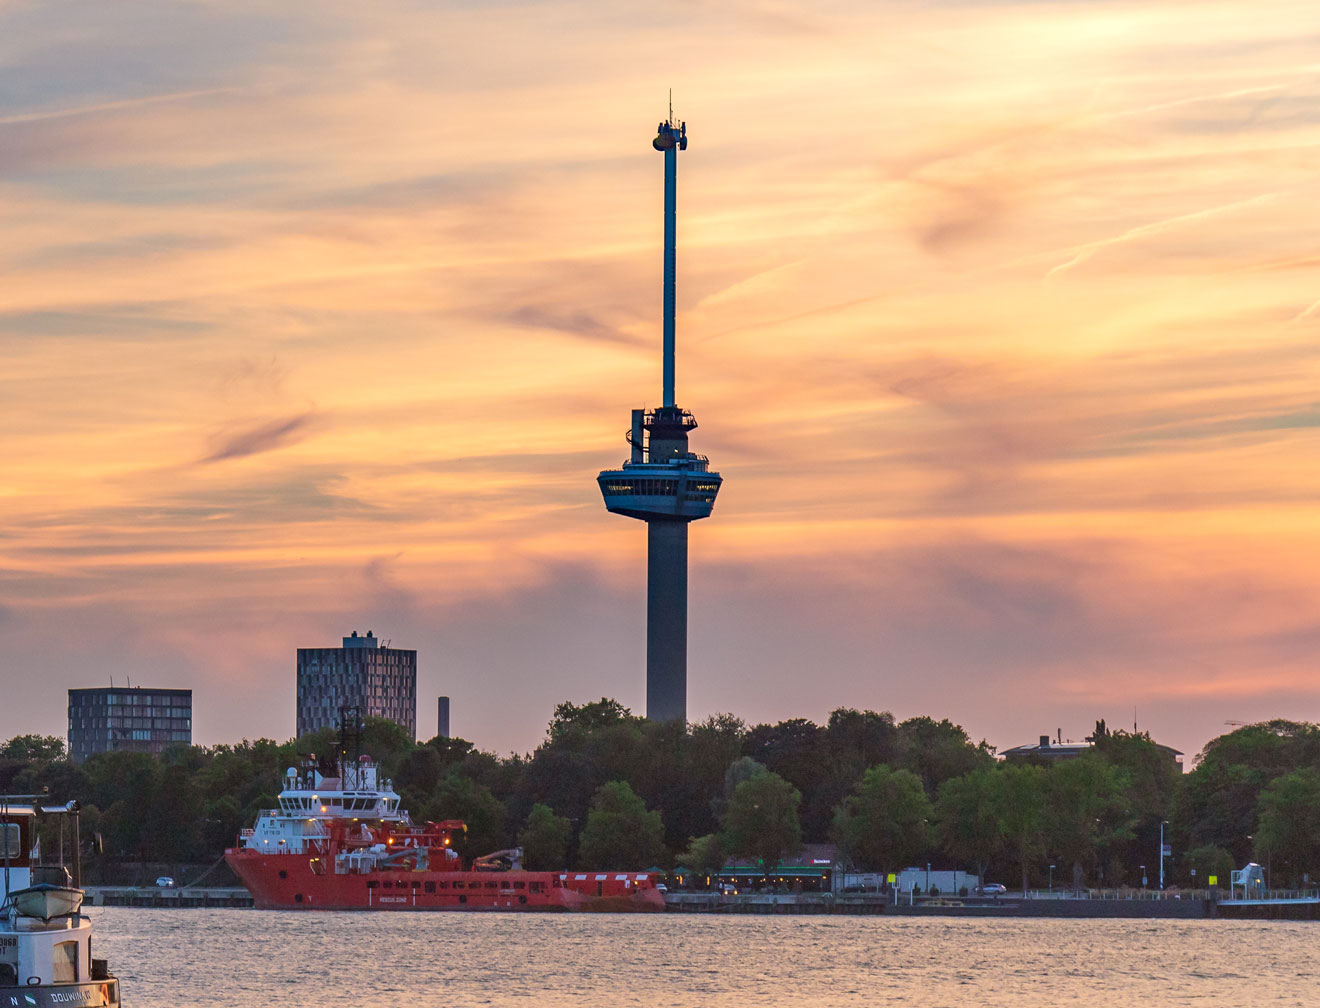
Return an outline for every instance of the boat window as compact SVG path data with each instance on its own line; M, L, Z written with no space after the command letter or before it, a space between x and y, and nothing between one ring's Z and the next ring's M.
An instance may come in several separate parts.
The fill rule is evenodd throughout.
M461 889L465 888L465 883L462 881L454 881L453 886L454 889Z
M495 889L499 888L499 884L495 882L485 882L485 888L490 889Z
M421 887L421 882L415 881L410 884L413 889L417 889Z
M434 893L436 890L436 883L432 881L429 881L424 884L424 891L427 893Z
M374 889L378 887L378 882L374 880L369 880L366 884L368 889Z
M56 943L53 950L53 983L75 983L78 979L78 942L76 940Z
M521 889L525 887L525 883L522 881L516 881L512 883L514 889Z

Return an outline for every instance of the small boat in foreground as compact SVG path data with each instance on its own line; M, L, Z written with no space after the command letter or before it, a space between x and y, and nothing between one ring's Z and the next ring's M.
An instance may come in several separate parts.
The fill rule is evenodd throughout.
M77 914L81 907L84 895L83 891L68 885L40 884L28 888L9 892L9 900L19 917L38 918L45 922Z
M38 864L37 817L68 814L76 820L78 803L46 808L35 803L41 796L0 796L0 862L3 866L3 901L0 905L0 1008L120 1008L119 981L108 972L106 960L91 958L91 921L80 912L84 895L66 866ZM75 825L74 850L78 844Z

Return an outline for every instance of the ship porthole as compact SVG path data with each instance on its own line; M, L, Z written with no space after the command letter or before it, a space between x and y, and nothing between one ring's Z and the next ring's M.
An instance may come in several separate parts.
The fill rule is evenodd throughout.
M524 895L519 895L519 904L526 904L528 898Z
M303 894L299 893L294 895L295 902L299 903L303 902Z
M286 870L281 869L279 872L279 879L287 879L288 875Z
M467 900L466 895L461 895L457 898L460 904L466 904Z

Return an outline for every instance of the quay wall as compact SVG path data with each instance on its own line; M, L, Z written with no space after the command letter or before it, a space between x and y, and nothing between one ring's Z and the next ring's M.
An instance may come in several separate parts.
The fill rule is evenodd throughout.
M937 900L911 905L891 903L886 897L873 894L833 894L827 893L722 895L714 893L671 893L666 895L666 908L672 912L744 914L827 914L925 916L1179 919L1200 919L1215 916L1214 903L1201 899L1111 899L1061 899Z
M251 895L244 887L205 887L165 888L125 886L85 886L86 903L95 906L181 907L250 907L255 904Z

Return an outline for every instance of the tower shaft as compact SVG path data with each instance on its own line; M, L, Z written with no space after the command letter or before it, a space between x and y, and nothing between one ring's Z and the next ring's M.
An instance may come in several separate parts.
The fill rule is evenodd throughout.
M688 523L683 520L655 518L648 521L647 669L646 713L649 719L661 721L686 721L687 604L688 562Z
M663 272L663 339L662 354L663 406L672 408L675 404L675 310L676 238L676 170L678 146L674 144L664 150L664 249Z

